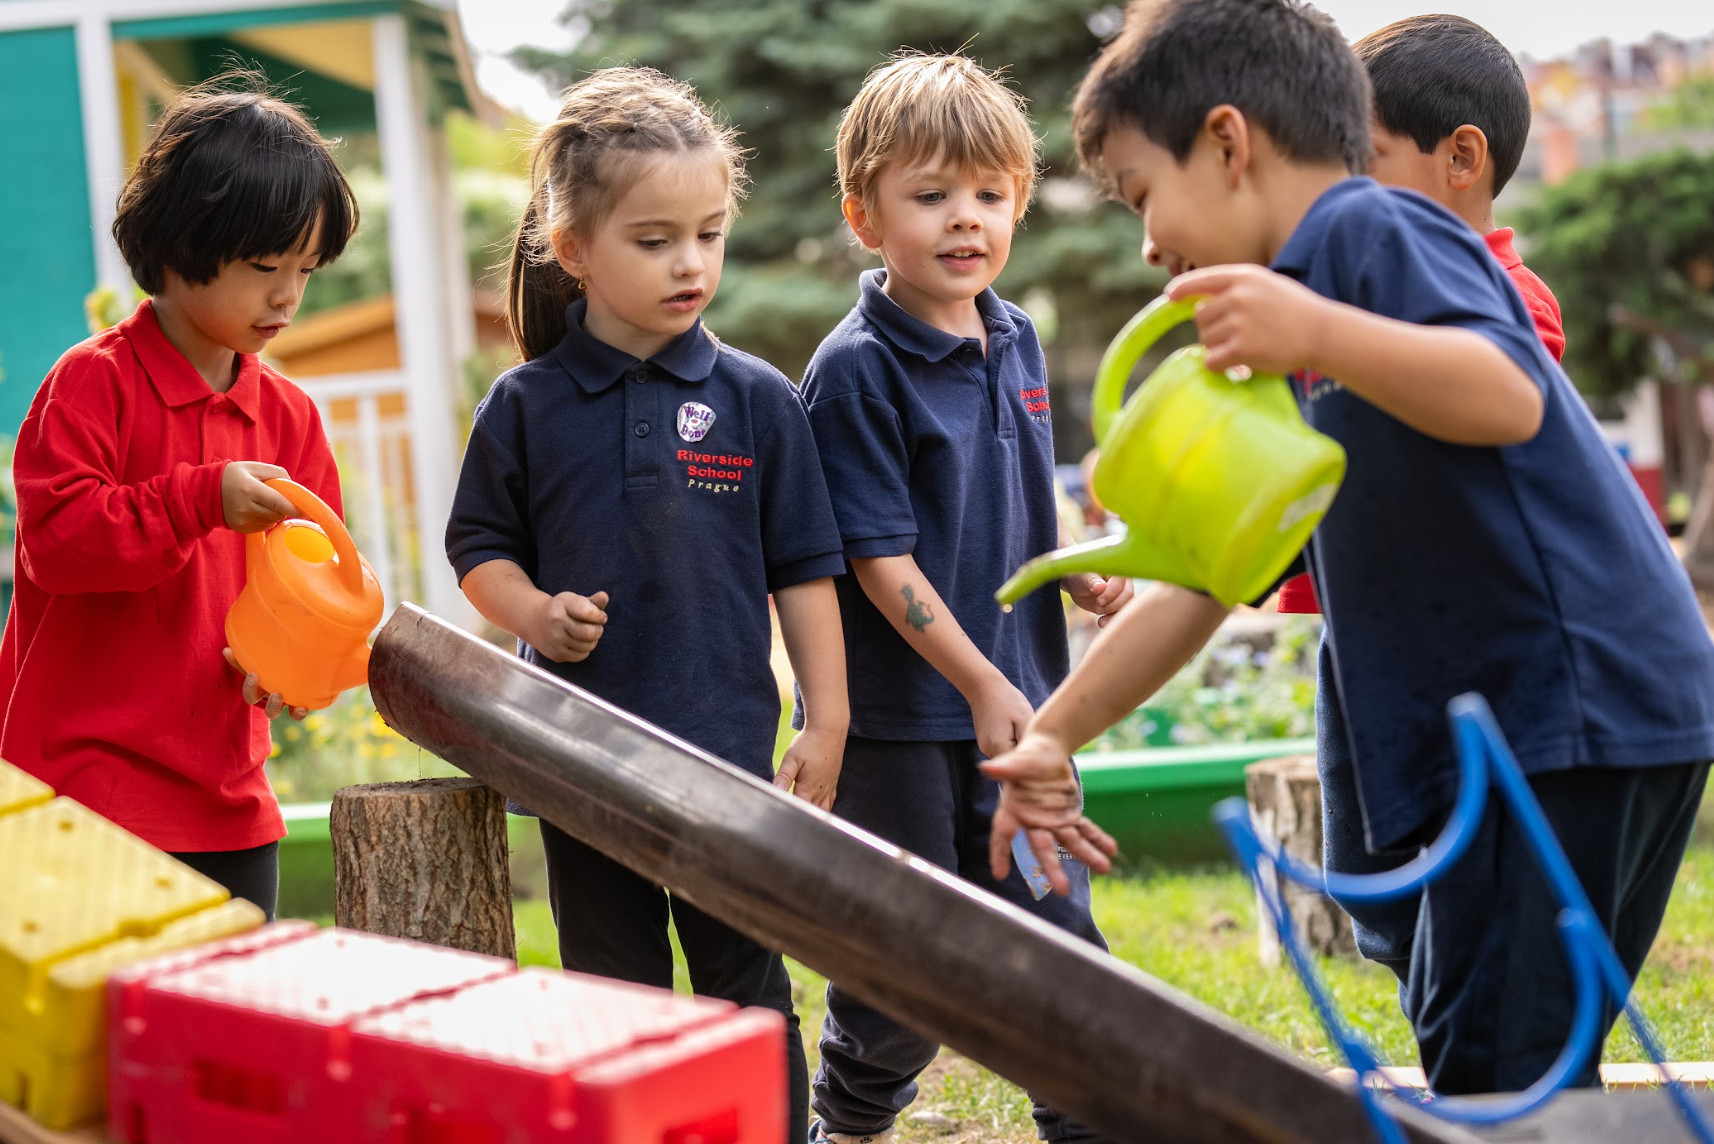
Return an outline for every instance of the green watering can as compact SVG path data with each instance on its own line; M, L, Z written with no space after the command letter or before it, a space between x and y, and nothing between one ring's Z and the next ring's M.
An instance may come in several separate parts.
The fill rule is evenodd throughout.
M1098 498L1127 524L1127 532L1046 554L1026 563L995 594L1006 607L1039 586L1077 571L1167 581L1206 592L1225 605L1254 600L1281 576L1331 505L1347 465L1343 447L1305 424L1286 381L1278 375L1256 373L1248 381L1235 381L1204 366L1204 347L1192 344L1169 357L1120 409L1125 385L1137 362L1164 332L1193 317L1195 298L1172 302L1162 297L1137 314L1112 341L1100 364L1093 392L1094 427L1102 450L1091 480Z

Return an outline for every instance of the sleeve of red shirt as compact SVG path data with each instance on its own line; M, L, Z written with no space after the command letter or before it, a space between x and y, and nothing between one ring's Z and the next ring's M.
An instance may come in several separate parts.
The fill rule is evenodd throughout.
M143 591L183 568L198 540L223 524L219 487L225 460L198 465L182 463L137 485L119 483L117 398L105 362L73 359L57 368L47 383L48 392L21 429L14 460L21 556L30 579L50 594Z

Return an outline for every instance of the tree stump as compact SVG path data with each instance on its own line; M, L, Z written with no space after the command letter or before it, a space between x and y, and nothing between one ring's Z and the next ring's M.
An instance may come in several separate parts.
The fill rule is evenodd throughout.
M1320 869L1323 853L1320 787L1314 756L1294 756L1258 761L1245 768L1247 795L1256 829L1263 837L1279 843L1286 854L1307 865ZM1323 954L1354 955L1356 951L1350 917L1330 898L1281 877L1283 900L1298 934L1308 949ZM1260 958L1265 966L1278 966L1282 952L1273 921L1258 897L1258 934Z
M505 803L500 795L471 778L432 778L413 781L352 786L338 791L331 806L330 827L336 874L336 922L340 926L509 958L515 957L515 937L511 907Z

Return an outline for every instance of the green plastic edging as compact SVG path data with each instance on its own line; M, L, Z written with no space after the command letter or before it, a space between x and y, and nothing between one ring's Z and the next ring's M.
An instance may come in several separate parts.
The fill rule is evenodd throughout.
M1169 866L1230 860L1224 840L1210 819L1213 806L1224 798L1245 796L1245 767L1263 759L1314 753L1315 740L1305 738L1112 752L1092 752L1075 758L1083 781L1086 814L1118 841L1122 866L1146 858Z

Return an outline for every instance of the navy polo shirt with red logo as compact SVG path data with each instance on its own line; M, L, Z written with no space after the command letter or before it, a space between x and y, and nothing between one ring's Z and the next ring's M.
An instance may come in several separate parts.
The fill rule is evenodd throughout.
M512 560L546 593L609 594L608 620L597 648L581 663L556 663L520 642L525 659L760 777L770 777L781 699L770 666L769 592L844 571L839 539L802 400L789 381L765 362L720 343L699 323L644 362L585 333L582 301L567 309L568 333L555 350L502 374L476 412L446 535L447 553L459 578L490 559Z
M1058 523L1053 486L1053 438L1045 359L1032 325L1024 312L987 289L976 301L986 326L988 345L942 331L910 315L883 292L884 270L864 274L859 303L823 342L806 371L804 391L847 559L911 555L979 650L1037 706L1067 673L1066 625L1057 591L1033 592L1004 614L994 600L994 592L1023 562L1057 546ZM911 647L869 600L853 576L837 581L847 653L852 735L888 740L948 741L974 738L971 710L957 690Z

